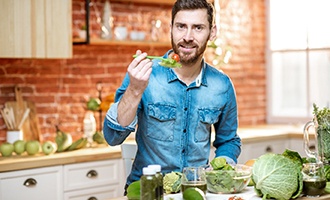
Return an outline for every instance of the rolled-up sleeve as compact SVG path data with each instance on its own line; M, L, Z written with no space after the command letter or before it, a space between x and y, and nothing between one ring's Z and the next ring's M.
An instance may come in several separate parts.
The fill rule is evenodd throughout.
M124 127L119 124L117 120L118 109L118 102L117 102L113 104L107 112L106 115L104 122L103 130L104 136L108 144L112 146L118 145L122 143L128 136L130 133L135 131L135 129L137 122L137 115L130 125Z

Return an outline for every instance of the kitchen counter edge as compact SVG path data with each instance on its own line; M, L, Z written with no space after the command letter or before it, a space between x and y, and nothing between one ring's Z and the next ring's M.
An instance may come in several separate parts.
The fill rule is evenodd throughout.
M6 172L10 171L30 169L35 168L52 166L69 164L87 162L121 158L121 150L119 145L114 147L106 145L100 145L96 147L85 148L77 150L65 152L57 153L49 155L45 155L41 153L31 156L27 155L26 152L22 155L14 155L10 157L0 157L0 172Z

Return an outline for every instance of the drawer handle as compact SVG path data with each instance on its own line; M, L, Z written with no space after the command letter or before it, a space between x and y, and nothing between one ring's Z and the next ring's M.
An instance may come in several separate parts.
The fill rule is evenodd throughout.
M88 200L97 200L97 198L95 197L92 197L88 198Z
M85 175L89 178L94 178L98 176L98 175L97 171L93 170L91 170Z
M266 147L266 152L269 153L273 152L272 148L269 146Z
M36 180L32 178L27 178L29 179L25 180L26 181L22 184L27 187L32 187L37 185L37 181Z

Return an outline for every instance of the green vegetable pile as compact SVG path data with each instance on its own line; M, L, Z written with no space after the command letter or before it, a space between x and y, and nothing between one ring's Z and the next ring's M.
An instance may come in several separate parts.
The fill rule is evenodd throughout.
M303 178L301 173L303 161L298 153L287 149L283 154L277 154L271 153L265 154L259 157L255 162L253 166L252 178L255 184L255 190L258 195L262 196L263 200L273 198L280 200L286 200L298 198L301 193L303 188Z
M246 187L249 182L251 174L251 170L236 170L236 167L232 167L231 165L227 164L225 158L218 157L213 159L210 163L213 169L214 170L206 170L206 174L207 186L208 191L214 193L236 193L240 192Z
M180 192L181 188L181 183L182 173L180 172L173 172L165 174L163 180L163 184L164 192L168 194L175 193L176 193Z
M320 110L316 105L317 104L313 104L313 113L316 119L318 125L316 130L317 132L318 148L320 156L323 158L323 162L326 163L330 164L330 109L326 107ZM324 150L321 153L320 150Z

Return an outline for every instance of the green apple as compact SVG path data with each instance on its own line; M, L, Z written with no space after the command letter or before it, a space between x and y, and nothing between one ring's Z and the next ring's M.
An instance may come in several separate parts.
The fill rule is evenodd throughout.
M40 152L41 146L39 141L35 140L30 140L32 141L27 141L25 146L26 152L27 150L28 155L34 155Z
M11 156L14 150L14 145L12 143L6 142L0 145L0 151L2 155L2 156L7 157Z
M25 146L26 142L23 140L16 140L13 145L14 145L14 150L17 155L20 155L25 152Z
M45 155L49 155L55 153L57 149L57 144L51 141L48 141L44 142L42 146L42 150Z

